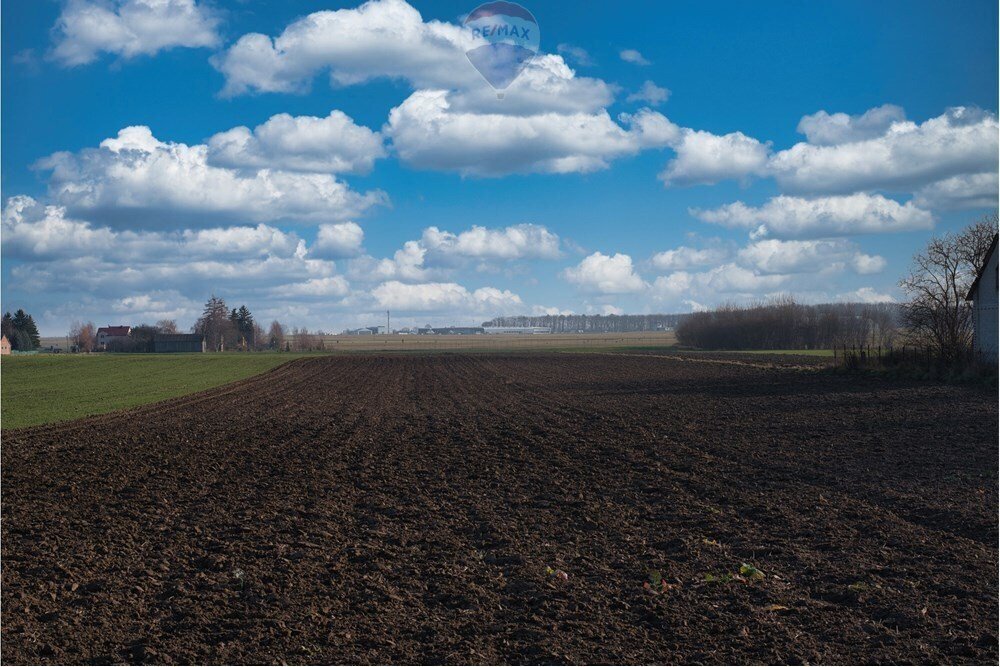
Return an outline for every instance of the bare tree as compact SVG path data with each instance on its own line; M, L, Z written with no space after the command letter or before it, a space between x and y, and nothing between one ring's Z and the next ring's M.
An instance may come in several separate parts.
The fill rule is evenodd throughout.
M74 322L71 327L68 335L73 345L81 352L92 352L96 346L96 332L95 325L91 322L82 323L80 322Z
M252 334L253 348L255 351L265 349L268 345L268 337L261 325L258 322L254 321L252 327Z
M958 251L962 260L970 265L974 276L980 274L987 261L987 254L995 236L998 232L998 222L1000 222L1000 213L995 212L981 218L963 230L960 234L958 240Z
M171 319L163 319L156 322L155 328L158 333L165 334L178 334L178 327L176 321Z
M981 266L980 247L984 234L981 220L961 232L931 239L926 248L914 256L910 272L899 284L907 294L910 301L904 305L904 322L907 328L907 338L913 343L930 347L944 360L954 360L972 344L972 312L965 297L977 273L977 266Z
M285 328L281 323L274 319L270 325L267 339L270 348L276 350L283 350L285 346Z

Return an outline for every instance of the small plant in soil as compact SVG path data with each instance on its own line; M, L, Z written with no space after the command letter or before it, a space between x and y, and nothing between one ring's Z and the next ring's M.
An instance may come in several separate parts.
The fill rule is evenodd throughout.
M648 573L648 577L647 581L643 583L643 588L655 594L664 593L668 591L671 587L662 576L659 570L650 570Z
M743 563L740 568L740 575L748 579L755 580L762 580L765 576L763 572L751 564Z

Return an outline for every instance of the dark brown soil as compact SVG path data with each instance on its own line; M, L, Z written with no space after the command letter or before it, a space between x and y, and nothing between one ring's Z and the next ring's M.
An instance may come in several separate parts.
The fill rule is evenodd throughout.
M301 360L241 383L150 407L55 427L4 433L2 471L2 662L304 663L994 663L998 661L998 416L996 392L828 374L822 371L648 357L546 353L515 356L339 356Z

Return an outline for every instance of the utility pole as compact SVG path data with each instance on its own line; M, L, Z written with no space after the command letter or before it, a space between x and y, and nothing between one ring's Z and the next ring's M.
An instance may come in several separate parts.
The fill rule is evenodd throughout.
M391 332L390 325L390 312L391 311L387 310L387 324L386 333L388 336Z

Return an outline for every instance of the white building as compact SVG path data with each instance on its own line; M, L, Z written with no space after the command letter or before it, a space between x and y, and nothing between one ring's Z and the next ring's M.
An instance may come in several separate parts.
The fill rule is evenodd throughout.
M550 333L551 329L547 327L532 327L483 327L484 333L494 335L522 335L545 334Z
M106 350L111 343L127 341L131 332L131 326L125 325L110 326L98 328L96 337L98 349Z
M998 358L998 288L998 275L997 236L995 236L988 252L986 263L970 289L965 300L973 302L974 322L974 350L984 360L996 362Z

